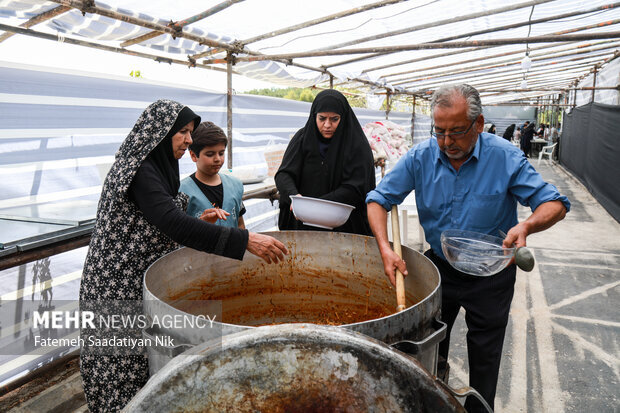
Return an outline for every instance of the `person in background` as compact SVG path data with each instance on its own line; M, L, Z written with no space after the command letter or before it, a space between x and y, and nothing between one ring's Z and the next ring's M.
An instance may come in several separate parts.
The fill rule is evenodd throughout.
M533 139L535 131L535 124L533 123L526 122L527 127L522 131L521 142L521 148L527 158L531 157L531 140Z
M333 231L368 235L372 234L368 223L366 205L364 201L366 194L375 187L375 171L373 155L369 144L360 124L344 95L336 90L330 89L319 92L312 104L310 114L305 126L294 135L286 150L281 164L275 176L275 182L280 195L279 230L320 230L315 227L307 226L297 220L292 211L290 195L299 195L324 199L354 206L349 218L342 226L333 229Z
M492 134L496 134L496 126L493 124L491 124L490 129L489 127L488 133Z
M559 143L561 130L561 125L562 124L558 123L558 126L551 129L551 143L557 143L556 150L555 150L553 155L555 160L559 160L559 153L560 147Z
M189 148L191 158L196 164L196 172L182 180L180 184L180 191L188 195L189 199L187 214L214 224L245 229L243 217L245 210L242 199L244 189L241 181L230 175L218 173L224 163L224 157L228 140L223 130L212 122L202 122L192 134L192 143Z
M431 248L424 253L437 267L441 275L442 297L441 319L448 325L447 336L439 345L439 378L446 370L451 331L460 309L464 308L467 327L467 347L469 367L469 385L478 391L493 408L505 332L514 291L516 267L513 263L497 274L487 277L472 276L458 271L446 261L442 251L440 236L446 229L461 229L497 236L500 230L507 234L503 242L504 247L525 246L527 236L548 228L563 218L570 207L568 199L560 194L555 186L545 182L528 161L519 149L497 136L482 132L484 121L479 93L474 87L463 84L437 88L431 100L432 138L413 147L367 196L369 221L382 257L385 274L394 285L396 268L406 275L407 271L405 263L391 248L387 234L387 213L393 205L400 204L413 189L420 221ZM481 402L469 396L464 406L470 412L486 412ZM530 206L533 212L526 220L518 222L517 203Z
M521 129L521 133L520 146L521 150L525 153L525 139L524 134L530 123L529 121L525 121Z
M543 133L542 138L547 141L550 141L550 125L548 124L543 124L544 130L543 128Z
M514 132L513 137L513 142L517 142L520 146L521 138L521 133L522 135L521 127L517 127Z
M179 160L192 142L191 133L201 120L191 109L171 100L158 100L147 107L117 151L114 162L103 184L94 227L82 274L80 289L80 311L102 301L140 302L143 297L142 282L145 270L157 259L183 245L202 251L241 260L246 250L269 263L281 261L288 252L284 244L274 238L241 229L217 226L185 214L188 196L179 192ZM149 377L147 356L140 354L118 355L119 351L109 355L96 354L83 348L80 354L80 368L89 412L113 412L121 410L146 382ZM81 329L82 338L90 330Z
M516 124L510 124L506 129L503 135L503 138L510 142L512 140L515 129Z

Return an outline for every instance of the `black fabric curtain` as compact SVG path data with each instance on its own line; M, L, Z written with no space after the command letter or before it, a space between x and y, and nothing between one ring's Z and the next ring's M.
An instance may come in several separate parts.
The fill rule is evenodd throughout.
M598 201L616 220L620 222L620 106L591 103L574 109L569 113L564 113L559 155L561 164L571 171L586 187Z

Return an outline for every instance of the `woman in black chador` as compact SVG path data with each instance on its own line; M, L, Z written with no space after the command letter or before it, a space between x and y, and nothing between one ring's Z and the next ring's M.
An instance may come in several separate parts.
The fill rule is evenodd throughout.
M280 203L279 226L280 230L319 230L315 227L307 226L296 219L291 209L290 196L298 194L348 204L355 207L346 223L332 231L372 235L367 218L365 199L367 193L375 187L375 172L372 152L366 137L354 113L343 94L335 90L325 90L317 95L311 107L311 112L306 125L293 136L284 155L282 163L275 177L275 182L280 194Z
M510 124L506 129L502 137L510 142L512 139L515 129L516 125L514 124Z

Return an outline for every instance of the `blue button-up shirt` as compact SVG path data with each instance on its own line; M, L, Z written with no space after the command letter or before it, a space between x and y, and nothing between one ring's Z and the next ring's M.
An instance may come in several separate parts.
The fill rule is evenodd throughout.
M470 158L456 171L444 153L440 151L436 139L432 138L417 145L407 153L367 196L366 202L376 202L389 211L392 205L399 204L414 189L419 218L428 242L435 253L445 258L441 248L440 237L443 231L449 229L462 229L500 236L498 230L506 232L518 223L517 214L517 202L534 210L542 203L559 199L569 211L570 203L566 196L562 196L554 185L545 182L528 161L521 150L502 138L486 133L480 133Z

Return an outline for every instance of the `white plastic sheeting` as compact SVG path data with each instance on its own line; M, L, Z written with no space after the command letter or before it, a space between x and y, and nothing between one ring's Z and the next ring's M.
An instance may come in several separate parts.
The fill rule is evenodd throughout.
M473 41L533 37L547 35L617 32L620 9L604 0L529 0L434 0L386 1L383 6L273 36L278 31L333 14L372 4L370 0L317 0L310 2L283 0L246 0L233 5L185 27L183 31L225 43L240 42L250 51L266 54L281 54L369 47L390 47L435 42ZM515 44L511 45L420 50L335 56L293 58L292 63L328 70L338 82L354 79L364 79L387 88L422 93L444 83L467 82L483 90L483 102L487 104L550 94L540 88L562 88L611 55L620 43L617 36L613 39L555 43ZM106 17L74 9L32 28L39 31L86 39L116 46L151 30ZM161 0L107 0L97 6L159 24L184 20L219 4L222 0L172 2ZM238 72L253 78L286 85L306 86L328 80L325 74L279 62L237 62L233 68ZM194 41L165 34L126 48L130 50L149 50L159 55L180 58L205 51L209 48ZM59 4L53 2L36 0L0 0L0 22L16 25ZM518 89L524 76L519 64L528 49L532 60L532 68L525 74L530 92L505 92L511 89ZM224 58L221 51L206 58ZM370 88L368 84L357 83L357 87Z
M617 87L620 83L620 57L611 62L596 74L596 87ZM612 105L620 105L620 90L597 90L594 95L594 102ZM593 91L577 91L576 96L576 106L580 106L592 102ZM578 84L577 88L586 87L592 87L594 80L594 74L591 74Z

